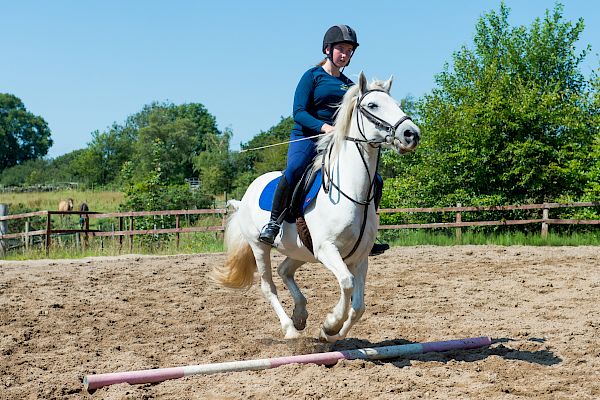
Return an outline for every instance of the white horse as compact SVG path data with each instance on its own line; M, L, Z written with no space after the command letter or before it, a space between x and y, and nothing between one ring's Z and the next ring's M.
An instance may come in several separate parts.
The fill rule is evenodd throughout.
M321 329L320 337L330 342L343 339L365 310L364 292L368 263L368 255L376 237L378 225L373 198L375 175L378 164L381 146L403 153L414 150L419 142L420 130L400 108L398 103L388 94L393 80L367 82L362 72L358 83L348 90L337 112L334 132L320 139L318 145L320 153L314 160L314 170L322 168L324 182L316 198L306 210L304 218L312 236L313 253L302 244L295 224L283 223L281 235L274 244L278 251L287 256L278 268L278 272L293 297L295 305L290 319L278 298L271 271L270 246L258 240L260 230L269 221L270 213L259 208L259 197L265 186L282 172L271 172L258 177L248 188L241 201L229 202L237 209L229 218L225 232L226 264L214 269L212 275L217 282L230 288L246 288L252 285L254 272L258 270L262 292L276 312L286 338L296 338L305 327L308 315L306 307L307 301L294 279L295 271L306 262L320 262L336 276L341 294L339 301L326 317Z

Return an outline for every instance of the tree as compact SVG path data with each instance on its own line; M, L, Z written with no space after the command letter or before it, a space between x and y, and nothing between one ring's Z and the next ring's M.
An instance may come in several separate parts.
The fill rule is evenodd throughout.
M73 169L84 183L97 185L106 185L115 181L124 163L132 158L135 136L131 130L117 124L112 124L114 125L105 132L96 131L92 132L92 140L85 149L77 153L70 163Z
M233 167L231 154L229 150L229 143L232 135L230 131L225 131L222 135L211 133L205 135L204 140L204 148L207 149L193 158L194 170L198 172L202 189L204 192L214 194L221 193L225 191L231 191L232 181L234 171Z
M152 151L153 145L158 139L163 145L159 161L161 166L164 179L170 182L183 182L184 178L194 176L193 159L202 152L212 150L208 147L213 143L207 137L219 138L228 134L223 134L218 130L215 118L199 103L176 105L169 103L153 103L144 107L142 111L128 118L125 126L134 131L136 138L134 149L134 159L139 163L138 174L144 176L151 172L155 163Z
M562 6L558 4L542 18L536 18L530 27L511 27L508 22L509 9L502 3L498 12L492 11L481 17L476 26L473 48L463 47L453 54L453 64L445 66L444 71L436 76L437 87L417 104L423 135L422 145L413 156L388 163L387 168L402 172L401 177L385 186L397 192L387 196L388 205L406 205L407 198L414 205L493 204L553 201L564 195L579 196L589 177L586 173L591 167L588 155L598 128L597 122L598 104L593 102L595 87L580 73L579 66L590 46L579 54L575 53L575 44L584 28L583 20L565 22L562 17Z
M234 172L232 178L232 191L235 197L240 198L254 179L260 175L270 171L283 170L286 165L288 145L287 144L290 138L290 134L294 124L292 117L281 117L281 121L266 131L262 131L248 142L241 145L242 151L237 153L232 154L232 167Z
M46 122L42 117L36 116L26 110L25 106L20 99L13 95L0 93L0 171L12 166L21 164L26 161L40 158L46 155L52 144L51 133Z

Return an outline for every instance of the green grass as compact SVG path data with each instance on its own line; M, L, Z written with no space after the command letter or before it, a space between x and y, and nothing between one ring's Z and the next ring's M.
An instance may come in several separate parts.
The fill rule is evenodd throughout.
M463 232L461 240L457 240L453 231L436 231L417 229L405 229L394 231L386 231L380 234L380 240L387 241L390 245L395 246L435 245L440 246L465 245L498 245L507 246L516 245L539 246L567 246L600 245L600 230L581 233L579 232L556 233L550 232L546 238L543 238L539 232L533 233L513 232L497 233Z
M88 204L90 211L109 212L114 212L118 211L118 206L123 202L124 194L116 191L94 191L88 190L84 191L66 190L61 191L49 192L9 193L0 193L0 203L9 204L9 213L14 214L13 210L21 208L25 208L29 210L57 210L60 201L68 198L72 198L74 202L74 209L78 211L80 203L84 202Z
M223 252L222 233L206 232L180 234L180 243L177 249L175 235L160 235L160 241L158 236L147 235L134 237L133 251L130 251L129 237L124 237L121 246L118 237L110 238L90 238L89 243L85 251L76 242L74 235L63 236L61 240L53 238L50 254L47 258L43 245L39 244L32 246L26 251L24 247L10 251L4 258L8 260L25 260L51 258L51 259L80 258L92 256L114 256L122 254L141 254L164 255ZM600 232L592 233L550 233L546 239L542 238L539 233L526 234L519 232L496 234L488 234L467 232L462 235L462 240L459 244L451 233L420 230L400 230L393 232L384 232L380 235L380 239L388 242L392 246L406 246L429 245L445 246L464 245L493 245L510 246L515 245L538 246L581 246L585 245L600 246Z
M80 239L78 244L74 235L62 235L61 238L53 237L49 255L47 257L43 243L31 244L28 250L23 247L9 251L4 259L9 260L56 259L73 259L96 256L114 256L124 254L142 254L163 255L223 252L222 233L206 232L180 234L180 241L178 249L175 235L154 235L134 236L133 247L131 251L129 237L124 237L121 245L118 237L88 238L88 244L84 250Z

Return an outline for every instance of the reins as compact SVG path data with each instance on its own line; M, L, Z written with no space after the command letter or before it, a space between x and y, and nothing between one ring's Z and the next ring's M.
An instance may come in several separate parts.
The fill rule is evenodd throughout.
M293 140L276 143L247 149L240 150L240 153L268 148L276 146L288 144L301 141L313 139L326 135L326 133L321 133L323 134L319 134L311 136Z

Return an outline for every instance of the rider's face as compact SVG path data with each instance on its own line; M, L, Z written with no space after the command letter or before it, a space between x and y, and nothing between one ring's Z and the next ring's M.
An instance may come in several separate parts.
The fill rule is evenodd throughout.
M351 44L345 43L338 43L333 46L333 53L332 57L335 64L340 67L346 66L349 62L353 53L354 48ZM328 55L329 53L329 49L327 49Z

